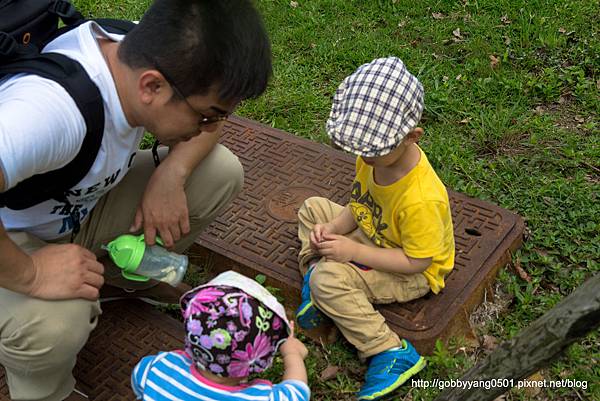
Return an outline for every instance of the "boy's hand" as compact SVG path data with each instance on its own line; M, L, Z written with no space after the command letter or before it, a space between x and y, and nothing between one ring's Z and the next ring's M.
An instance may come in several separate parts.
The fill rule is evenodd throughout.
M330 234L323 235L324 241L318 244L318 251L321 255L326 257L327 259L342 263L352 261L358 244L354 241L342 235Z
M280 352L284 358L291 355L298 355L304 360L308 354L308 351L304 344L294 336L294 323L292 320L291 325L291 333L290 335L280 348Z
M313 250L317 252L319 251L318 244L324 241L324 236L328 234L335 234L334 228L331 224L327 223L325 224L315 224L315 225L310 233L309 237L310 241L310 245Z

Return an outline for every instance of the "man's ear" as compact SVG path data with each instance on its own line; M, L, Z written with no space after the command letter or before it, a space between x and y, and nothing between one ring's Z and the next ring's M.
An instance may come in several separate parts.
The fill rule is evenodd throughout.
M413 143L418 143L419 140L424 133L424 130L420 127L415 127L414 129L405 136L404 141L406 145Z
M159 96L165 93L165 90L168 86L166 81L160 72L153 70L145 70L138 76L138 91L141 103L150 104Z

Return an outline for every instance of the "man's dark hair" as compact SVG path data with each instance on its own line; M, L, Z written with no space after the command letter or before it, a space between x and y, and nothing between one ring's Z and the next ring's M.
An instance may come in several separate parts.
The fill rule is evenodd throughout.
M264 92L272 72L270 43L261 18L250 0L155 0L136 27L128 33L121 43L118 53L119 59L131 68L156 68L186 96L206 94L213 84L217 84L219 98L226 100L256 98Z

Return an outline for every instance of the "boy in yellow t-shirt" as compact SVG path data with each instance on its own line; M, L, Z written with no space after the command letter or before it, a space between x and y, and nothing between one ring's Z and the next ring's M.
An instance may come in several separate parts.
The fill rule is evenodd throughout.
M302 246L299 256L300 268L304 276L301 304L297 312L298 323L305 328L314 328L330 317L350 343L357 347L360 357L370 359L365 382L358 394L358 400L374 400L392 392L425 366L425 361L408 341L399 338L387 325L383 316L373 308L373 303L407 302L423 296L430 291L437 294L444 286L444 279L454 266L454 240L450 206L446 190L417 143L424 130L417 126L423 110L423 89L421 84L406 68L399 58L390 57L375 60L360 67L343 81L336 92L326 129L333 142L342 149L357 155L356 172L348 205L344 207L323 198L314 197L306 200L299 211L299 236Z

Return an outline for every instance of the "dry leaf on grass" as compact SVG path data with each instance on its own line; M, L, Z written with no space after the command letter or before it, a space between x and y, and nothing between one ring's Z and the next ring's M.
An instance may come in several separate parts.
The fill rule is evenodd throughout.
M490 63L491 68L494 68L499 64L500 60L499 58L498 58L494 55L489 55Z
M530 397L534 397L538 395L541 391L541 387L537 386L536 383L526 383L525 386L525 393ZM538 372L536 372L524 380L527 382L542 382L544 381L544 377Z
M531 278L526 271L522 268L521 263L519 258L516 258L514 265L515 270L520 278L527 282L532 282Z
M432 16L433 18L438 20L446 18L444 17L446 16L442 13L432 13Z
M454 38L461 39L463 38L461 34L460 28L456 28L458 29L453 30L452 34L456 37Z
M498 346L499 341L496 337L489 335L484 335L483 337L482 346L485 350L492 351Z
M293 8L297 8L299 4L299 3L295 1L291 1L290 4L291 7Z
M329 365L321 372L320 376L320 380L323 381L334 379L339 371L340 367L333 365Z

